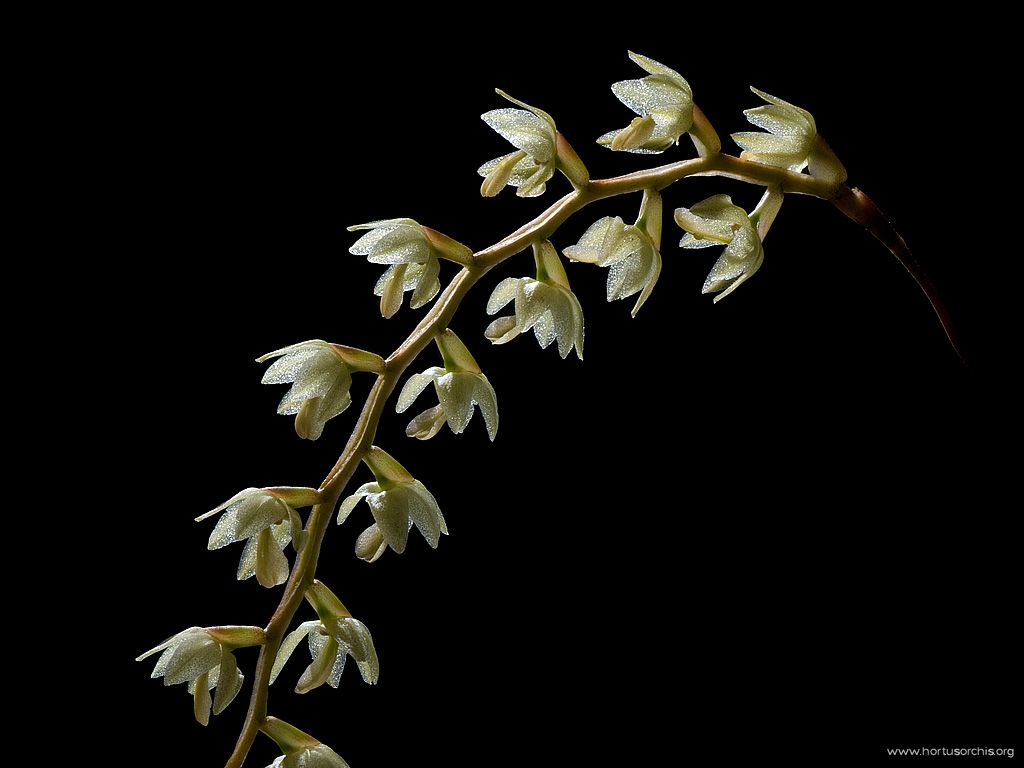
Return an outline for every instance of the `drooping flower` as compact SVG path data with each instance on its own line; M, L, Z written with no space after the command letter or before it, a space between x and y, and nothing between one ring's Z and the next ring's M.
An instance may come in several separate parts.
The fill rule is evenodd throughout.
M215 550L239 541L247 541L239 563L237 578L243 580L255 575L262 586L269 588L285 582L289 573L289 564L282 550L292 541L296 553L302 549L303 527L297 508L314 505L318 500L317 490L310 488L277 487L273 488L247 488L212 510L195 519L201 521L223 512L209 538L208 549Z
M622 299L640 293L631 314L635 316L651 294L661 272L662 264L660 245L662 218L662 203L660 193L646 189L639 217L635 225L626 225L620 217L604 217L589 227L576 245L565 249L564 255L572 260L610 268L607 283L607 301Z
M300 437L313 440L319 438L327 421L343 412L351 403L351 373L355 371L378 373L383 372L384 360L378 355L362 350L318 340L310 340L283 348L257 358L257 362L264 362L275 357L280 358L267 369L262 379L263 384L293 384L280 402L277 412L282 415L295 414L295 430Z
M523 109L501 108L484 113L480 118L515 147L516 151L491 160L478 168L478 174L484 178L481 187L481 194L486 197L494 197L506 186L515 186L519 197L535 197L544 193L546 184L558 169L577 187L585 185L590 177L581 160L557 130L554 120L548 113L516 99L497 88L497 93Z
M374 293L381 298L381 314L386 318L392 317L401 307L405 291L413 291L409 306L414 309L426 305L440 290L439 271L439 258L445 258L464 265L471 262L472 252L469 248L436 231L407 218L398 218L351 226L348 231L369 230L348 249L351 254L365 256L370 263L390 265L375 286Z
M219 715L238 694L245 677L238 671L237 661L231 651L236 648L262 644L264 640L264 631L257 627L226 626L206 628L192 627L177 634L138 657L135 661L141 661L157 653L162 652L153 669L152 678L163 677L165 685L188 683L188 692L194 696L194 711L197 721L204 725L208 724L211 711ZM215 690L214 697L210 696L210 690Z
M702 293L721 292L713 301L718 302L751 277L761 266L764 256L762 242L781 205L783 194L778 187L770 187L753 213L749 215L741 208L733 204L729 195L716 195L700 202L689 208L680 208L675 211L675 222L688 233L680 241L681 248L698 249L723 244L727 245L704 282Z
M321 581L314 581L305 596L318 612L319 620L303 622L283 640L271 672L270 683L274 682L292 654L303 639L307 639L312 661L298 681L296 692L304 694L326 683L337 689L348 657L355 661L365 682L372 685L377 682L379 675L379 662L370 632L363 623L353 618L337 597Z
M752 91L768 104L743 111L748 121L767 132L746 131L732 134L732 138L743 150L741 158L764 164L799 172L807 168L812 176L830 181L838 185L847 179L846 170L827 144L818 133L814 118L808 111L753 87Z
M286 722L274 717L267 717L259 728L268 736L273 739L284 754L276 758L267 768L349 768L348 764L332 749L315 738Z
M448 534L445 521L434 496L400 464L392 457L377 446L373 446L363 460L375 475L376 482L366 483L340 503L337 523L342 524L360 501L365 498L384 541L395 553L402 553L406 547L409 531L414 524L432 548L437 548L441 534Z
M442 355L444 367L431 367L422 373L411 376L406 382L396 402L396 412L404 413L429 384L433 383L440 404L425 411L412 420L405 431L408 436L426 440L437 434L446 422L455 434L463 433L477 406L481 411L490 439L494 440L498 426L496 395L492 386L465 345L449 328L434 338Z
M582 359L584 335L584 320L581 305L571 290L564 268L553 245L547 240L533 246L537 271L537 278L506 278L497 285L489 299L486 310L489 315L494 315L514 300L514 315L500 317L490 323L484 334L494 344L503 344L532 329L541 348L545 348L557 339L559 354L564 359L575 346L577 356Z
M662 152L674 144L694 126L694 106L692 90L687 82L679 73L652 59L630 52L628 57L649 74L642 78L616 82L611 87L615 96L639 116L623 129L609 131L598 138L597 142L614 150L648 154Z

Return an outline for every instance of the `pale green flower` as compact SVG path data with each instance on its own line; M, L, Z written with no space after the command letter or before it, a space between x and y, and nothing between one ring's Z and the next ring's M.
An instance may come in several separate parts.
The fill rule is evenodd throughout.
M256 627L216 627L210 628L192 627L177 634L138 657L135 661L141 661L157 653L162 652L153 669L152 678L164 677L164 685L188 684L188 692L194 696L194 711L197 721L204 725L208 724L211 711L219 715L238 694L245 677L238 671L237 661L230 651L234 648L262 644L264 631ZM215 689L214 697L210 697L210 691Z
M279 357L264 373L262 384L288 383L293 384L280 402L277 412L282 415L295 414L295 430L300 437L313 440L319 438L327 421L343 412L351 403L350 389L352 372L359 371L378 373L383 372L384 362L380 356L369 352L320 340L310 340L283 348L257 358L257 363Z
M681 247L693 249L725 244L725 249L713 267L702 288L702 293L722 291L713 301L717 302L729 294L754 274L762 264L764 255L761 239L755 224L743 209L733 204L729 195L716 195L700 202L689 208L680 208L675 211L675 222L687 232L680 243Z
M295 689L297 693L304 694L326 683L334 688L338 688L347 658L351 656L356 663L365 682L374 685L379 677L379 661L369 631L364 624L351 617L340 617L328 622L318 620L304 622L284 639L273 667L270 682L274 682L290 657L303 639L307 639L312 661L300 678Z
M437 548L441 534L448 534L445 521L434 496L400 464L392 457L377 446L373 446L363 460L375 474L376 482L364 484L340 504L337 522L342 524L360 501L365 498L384 541L396 553L404 552L410 530L414 524L432 548Z
M694 105L692 91L686 80L677 72L645 56L630 52L628 57L649 74L643 78L616 82L611 87L616 97L638 115L626 128L607 132L598 139L598 143L617 151L649 154L662 152L678 142L681 136L690 131L694 122Z
M461 264L469 263L473 254L469 248L434 230L423 226L411 219L400 218L372 222L348 227L349 231L370 230L349 248L351 254L366 256L370 263L390 265L375 286L374 293L381 298L381 313L386 318L392 317L401 307L405 291L413 291L409 304L413 310L426 305L440 290L439 271L439 258L445 258Z
M485 163L478 170L478 175L485 177L481 187L481 194L486 197L496 196L507 184L517 188L517 195L521 197L534 197L544 193L546 182L550 180L558 166L558 148L557 131L554 121L548 113L524 103L499 90L498 94L524 109L506 108L492 110L483 114L480 118L518 150Z
M208 549L215 550L239 541L247 541L239 563L237 578L243 580L255 575L261 585L268 588L284 583L288 578L289 566L283 550L293 539L296 552L302 550L303 526L296 508L316 504L319 496L314 488L277 487L273 488L247 488L212 510L196 518L199 522L217 514L222 514L209 538Z
M411 376L406 382L397 400L395 412L404 413L432 382L440 404L425 411L412 420L405 431L408 436L426 440L432 437L447 423L454 434L461 434L468 425L476 406L481 410L490 439L494 440L498 426L496 395L493 388L467 348L449 328L434 338L442 354L444 367L431 367L422 373Z
M496 318L485 330L485 336L494 344L503 344L532 329L541 348L546 348L557 339L559 354L564 359L575 346L577 356L582 359L584 335L584 320L581 306L571 289L555 248L549 241L533 245L538 278L506 278L497 285L489 299L485 310L492 316L514 301L514 315Z
M830 181L838 185L847 179L846 169L818 133L814 118L808 111L755 88L751 87L752 91L766 101L766 105L745 110L744 113L750 123L768 132L740 132L732 134L732 138L743 150L741 158L797 172L807 168L812 176Z
M607 298L608 302L640 294L631 313L634 317L650 295L661 273L662 259L659 251L661 227L661 197L656 191L647 191L637 225L626 225L620 217L604 217L589 227L576 245L564 249L565 256L572 260L610 268L607 283Z
M316 579L304 595L317 611L320 620L302 623L283 640L271 672L270 683L274 682L300 642L307 639L312 661L298 681L296 692L304 694L326 683L337 689L347 659L350 655L356 663L365 682L375 684L379 676L379 662L369 631L363 623L356 620L331 590Z

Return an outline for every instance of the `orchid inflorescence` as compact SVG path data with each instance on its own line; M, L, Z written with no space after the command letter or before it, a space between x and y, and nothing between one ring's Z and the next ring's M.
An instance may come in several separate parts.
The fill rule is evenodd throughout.
M481 118L515 149L479 166L482 196L492 197L510 185L520 197L540 197L560 172L573 188L558 204L564 219L592 201L630 193L642 195L637 215L606 216L593 222L576 242L558 252L551 227L526 226L491 248L478 252L410 218L389 218L349 227L363 233L348 250L386 268L375 287L384 319L398 315L408 291L411 310L427 307L439 293L446 261L460 270L411 335L391 357L322 340L302 341L258 358L259 362L274 360L263 375L263 384L290 384L277 412L294 416L297 436L314 441L350 406L355 373L376 378L347 449L319 488L279 486L244 489L198 519L219 517L209 539L210 550L245 541L237 576L271 588L286 584L280 607L267 628L230 626L186 628L139 658L161 653L152 674L168 684L189 683L196 719L204 725L228 706L244 685L234 651L258 646L263 659L253 684L253 703L227 768L241 767L258 731L272 738L283 751L272 766L312 768L348 765L330 746L266 713L267 687L279 677L303 640L312 660L295 684L298 694L340 683L347 658L353 660L366 684L375 684L381 671L371 633L311 571L331 518L343 525L366 503L373 519L356 539L355 554L369 564L407 549L413 527L433 549L449 530L435 495L402 464L374 442L382 403L396 390L408 366L433 340L441 362L405 379L394 409L403 414L431 386L438 402L412 418L405 434L427 441L447 426L455 434L466 432L477 409L490 441L497 437L499 423L497 391L450 325L455 306L489 268L528 248L534 253L534 272L498 281L486 306L487 315L498 315L482 333L492 344L503 345L531 331L542 349L555 344L561 357L583 357L585 313L572 288L562 259L607 268L607 301L635 297L633 316L651 299L663 269L663 190L689 175L721 175L765 186L761 201L749 212L722 193L675 209L671 217L682 232L683 250L723 247L702 288L718 301L752 278L765 261L763 243L787 193L809 194L828 200L877 235L884 226L862 192L845 187L846 171L820 135L809 111L753 88L765 104L744 112L758 130L733 134L741 155L723 155L720 138L694 100L692 87L678 72L650 58L629 53L646 76L612 84L613 94L636 115L625 127L603 133L596 142L614 151L655 155L671 150L689 135L698 157L614 179L594 180L549 113L497 90L512 106L487 111ZM375 478L341 498L360 461ZM317 615L289 630L303 595Z

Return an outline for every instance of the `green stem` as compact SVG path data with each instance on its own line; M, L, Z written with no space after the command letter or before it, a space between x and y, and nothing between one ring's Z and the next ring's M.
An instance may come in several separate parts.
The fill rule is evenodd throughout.
M294 565L279 604L266 628L266 642L262 647L256 669L248 712L237 743L224 768L241 768L257 733L266 721L270 672L284 635L315 576L320 548L341 493L374 440L377 426L387 402L406 369L427 345L449 325L465 295L489 270L538 241L550 237L565 220L592 202L650 188L658 191L688 176L724 176L763 186L779 185L784 191L830 199L836 192L835 186L808 176L719 153L607 179L590 181L557 201L539 216L495 244L474 254L473 261L456 275L405 341L389 356L368 395L363 410L340 457L321 485L321 502L314 507L309 520L307 540Z

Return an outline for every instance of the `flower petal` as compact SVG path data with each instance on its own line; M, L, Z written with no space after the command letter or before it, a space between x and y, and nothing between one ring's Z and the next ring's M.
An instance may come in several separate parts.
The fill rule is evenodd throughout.
M427 386L438 377L444 375L445 369L434 366L421 373L410 376L403 387L396 401L396 413L404 413L419 396Z
M272 684L277 678L296 648L310 632L320 627L320 621L308 621L301 624L284 638L279 649L272 668L269 682Z
M213 701L213 714L218 715L232 702L239 692L244 681L244 676L239 672L236 659L230 651L223 651L221 663L219 670L215 695Z

